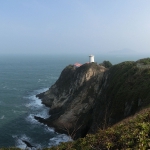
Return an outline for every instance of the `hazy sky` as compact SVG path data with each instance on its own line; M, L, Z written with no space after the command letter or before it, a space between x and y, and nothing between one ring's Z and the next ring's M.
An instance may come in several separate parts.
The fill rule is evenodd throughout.
M123 55L127 53L130 54L150 54L150 0L0 0L0 53L18 54L59 54L61 53L78 54L82 53L89 54L103 53L108 54L119 54Z

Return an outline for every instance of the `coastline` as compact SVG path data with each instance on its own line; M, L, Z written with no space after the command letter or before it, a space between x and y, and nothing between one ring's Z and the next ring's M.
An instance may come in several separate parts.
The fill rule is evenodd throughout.
M45 119L41 117L37 116L33 117L40 122L49 126L50 127L54 127L56 131L60 133L64 133L69 135L74 134L71 138L76 139L81 137L85 137L89 130L92 122L92 114L94 107L96 99L96 97L98 93L99 85L101 85L104 72L108 70L108 69L103 66L96 63L86 63L81 66L77 68L76 69L73 65L69 65L64 68L61 73L57 81L50 87L48 91L35 95L40 99L41 99L42 104L50 108L49 113L50 117L49 117Z
M61 128L60 128L54 124L53 125L53 121L57 118L58 118L58 116L54 115L51 116L50 110L50 106L46 104L45 105L42 101L42 96L43 98L44 94L46 91L43 92L36 95L36 97L40 100L42 104L46 106L48 109L49 107L49 117L47 118L40 117L35 115L34 118L35 119L39 122L45 125L46 125L51 128L54 128L54 131L60 133L61 134L65 134L69 136L68 132Z

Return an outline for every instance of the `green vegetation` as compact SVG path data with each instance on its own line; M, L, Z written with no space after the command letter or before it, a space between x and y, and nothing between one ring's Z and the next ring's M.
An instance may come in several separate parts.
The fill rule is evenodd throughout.
M145 65L150 65L150 58L143 58L145 59L141 59L136 62L141 63Z
M150 96L149 92L150 86L150 69L145 69L141 70L136 66L136 62L126 62L119 64L112 67L109 72L111 75L108 82L109 82L109 86L107 89L106 95L108 95L107 99L112 99L112 103L111 112L113 116L115 116L122 117L125 111L126 105L130 105L131 107L131 113L135 113L139 106L139 101L141 101L141 103L142 107L143 107L147 106L150 102Z
M42 150L101 150L128 150L147 150L150 146L150 108L146 109L131 117L126 119L119 123L105 130L103 130L99 129L96 134L88 134L85 138L81 138L77 140L72 142L62 143L58 146L50 148L45 148ZM21 150L18 148L0 148L0 150Z
M93 115L96 118L100 118L102 119L94 120L97 124L104 123L104 119L109 120L109 117L116 122L120 121L124 118L128 116L132 115L141 109L143 109L139 114L115 125L112 127L107 128L109 122L106 121L106 128L102 129L100 125L99 129L93 134L89 134L84 138L79 139L73 142L63 143L59 146L51 148L51 150L95 150L93 149L112 150L120 149L127 150L125 149L132 150L137 149L141 150L145 150L150 148L150 111L149 105L150 107L150 91L149 93L150 85L150 69L147 68L141 69L137 67L137 63L141 62L141 60L136 62L130 61L125 62L115 65L110 68L108 72L107 83L108 86L103 87L102 93L98 99L96 105L96 109ZM99 117L99 111L103 109L108 106L110 108L106 111L108 111L108 118ZM146 61L147 63L147 60L142 59L142 63ZM110 101L110 106L107 105ZM145 108L149 108L149 109L144 109Z
M96 150L100 150L98 149L107 150L133 150L137 149L141 150L145 150L149 148L150 148L150 109L145 109L147 110L142 111L138 114L137 114L133 117L127 119L110 128L103 130L99 129L96 134L89 134L84 138L79 139L73 142L71 142L63 143L56 147L49 148L43 149L46 150Z
M102 64L105 68L109 68L113 66L112 65L111 62L105 60L105 62L104 60Z
M50 148L46 148L43 150L106 150L145 150L150 149L150 68L141 68L136 64L150 65L150 57L145 59L141 59L136 62L130 61L124 62L113 66L106 72L104 81L103 86L106 81L106 86L100 87L101 93L99 97L97 97L95 107L92 113L89 117L93 119L92 121L99 125L99 130L95 129L95 134L88 134L85 138L81 138L77 140L72 142L62 143L58 146ZM66 76L66 80L61 83L64 87L69 85L69 79L71 81L74 70L72 66L68 66L65 71L62 72L62 75ZM97 69L98 66L95 63L91 64L86 64L78 68L79 73L82 69L83 72L88 69L91 65ZM93 88L89 88L88 94L93 93ZM106 127L102 129L101 123L102 124L105 123ZM104 116L105 114L105 106L107 111L108 116ZM11 150L19 150L18 148L14 149L8 148ZM114 123L117 123L112 126L107 126ZM115 121L112 123L108 122L111 120ZM110 64L106 60L106 64ZM102 116L99 116L101 111ZM7 150L5 149L0 149L1 150ZM124 119L126 117L129 118ZM125 120L121 121L123 119Z

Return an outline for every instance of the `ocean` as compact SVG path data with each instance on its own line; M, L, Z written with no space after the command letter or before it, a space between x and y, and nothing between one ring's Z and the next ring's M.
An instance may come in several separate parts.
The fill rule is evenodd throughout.
M65 142L71 139L66 135L57 133L54 129L40 123L34 119L34 115L45 118L49 117L48 108L42 104L40 99L36 98L36 94L38 94L47 90L55 83L64 67L70 64L73 64L77 62L84 63L88 62L88 56L64 56L54 56L46 55L36 56L25 56L21 55L15 56L8 55L4 56L0 56L0 147L17 147L25 149L26 145L22 140L25 140L29 142L37 148L41 148L50 147L58 144L61 142ZM126 58L114 57L107 58L100 56L97 60L98 63L100 63L104 60L110 60L114 64L126 60ZM137 58L132 58L135 60Z

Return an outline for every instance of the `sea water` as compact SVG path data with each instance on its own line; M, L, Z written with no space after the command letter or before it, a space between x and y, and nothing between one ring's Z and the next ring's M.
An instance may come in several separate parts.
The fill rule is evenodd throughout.
M24 149L26 146L22 140L25 140L29 142L37 148L51 147L51 146L59 144L61 142L65 142L71 139L66 135L57 133L54 129L40 123L34 119L34 116L39 116L43 118L49 117L49 108L41 104L41 100L36 97L35 95L45 91L55 83L64 67L70 64L73 64L77 62L84 63L88 62L88 56L55 56L27 56L0 56L0 147L18 147ZM112 63L117 63L121 61L120 59L112 58ZM98 64L107 58L99 57Z

